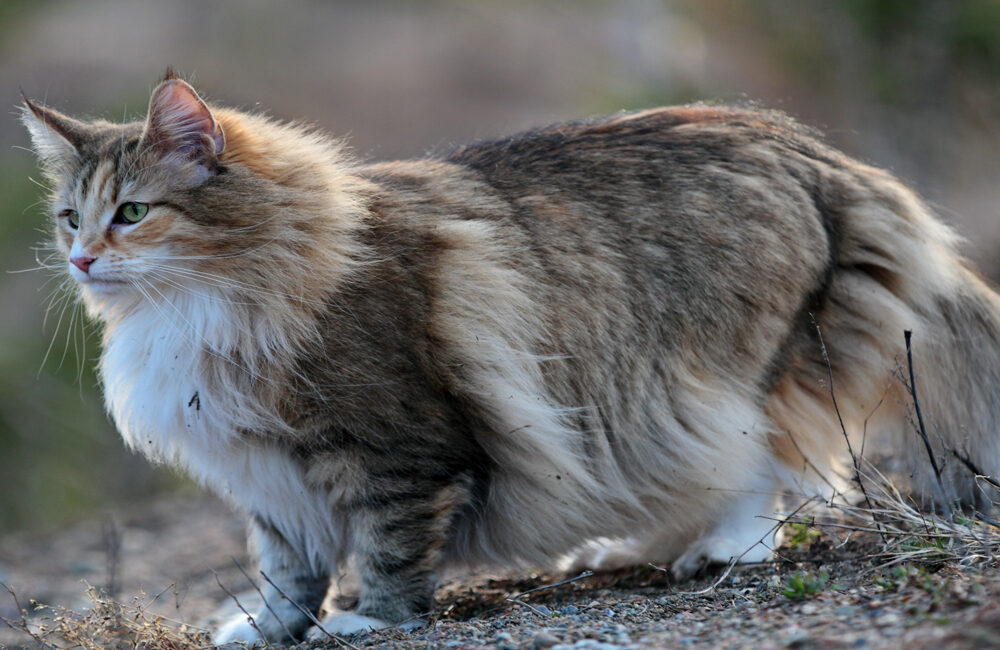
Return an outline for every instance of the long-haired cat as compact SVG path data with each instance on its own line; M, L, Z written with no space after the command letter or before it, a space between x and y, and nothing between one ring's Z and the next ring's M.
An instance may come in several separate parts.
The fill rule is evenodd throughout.
M104 325L100 372L108 408L127 444L154 460L178 466L249 514L251 547L261 568L283 592L309 610L317 611L333 577L351 560L361 583L356 613L333 612L324 627L342 633L417 621L431 609L436 573L446 565L549 563L597 538L605 545L583 558L605 566L630 562L670 562L681 579L709 563L766 559L773 539L775 500L785 484L816 485L843 450L843 432L906 429L906 406L894 373L905 330L912 330L922 405L939 459L957 454L987 473L1000 471L1000 301L956 250L957 239L913 193L883 171L852 161L782 114L724 107L666 108L562 124L411 161L361 165L337 143L312 129L205 103L188 83L170 74L154 89L144 123L81 122L26 100L23 116L50 184L53 231L89 313ZM269 585L253 628L243 618L222 626L216 640L299 637L310 621ZM972 474L956 461L943 468L950 481L926 484L941 503L985 507ZM911 443L914 471L930 475ZM839 416L828 388L834 380Z

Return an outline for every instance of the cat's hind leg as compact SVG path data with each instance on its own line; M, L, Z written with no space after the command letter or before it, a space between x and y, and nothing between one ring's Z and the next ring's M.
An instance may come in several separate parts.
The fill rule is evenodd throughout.
M735 494L710 526L671 563L671 576L677 580L688 580L712 565L727 565L731 563L746 563L761 562L770 559L773 550L780 542L781 529L779 513L782 499L775 480L762 479L755 490Z
M252 615L253 624L244 613L225 621L211 637L215 644L240 642L251 643L258 641L279 642L291 641L300 638L310 625L310 620L298 606L316 614L329 587L329 576L316 576L299 552L288 543L278 530L264 520L254 516L249 523L249 544L252 554L257 557L260 571L270 578L261 587L265 603Z
M779 543L780 529L778 512L781 506L781 496L777 488L777 481L762 478L754 490L735 492L711 524L699 534L692 534L670 528L661 530L652 534L615 540L605 539L593 540L575 551L560 567L571 572L587 569L605 571L646 564L671 565L671 576L676 580L686 580L714 565L727 565L731 562L745 563L760 562L769 559L773 548Z

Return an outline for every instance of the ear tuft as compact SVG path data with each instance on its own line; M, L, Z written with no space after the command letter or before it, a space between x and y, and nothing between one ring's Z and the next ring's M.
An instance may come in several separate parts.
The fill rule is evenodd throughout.
M165 73L162 79L161 78L161 83L164 82L181 79L181 77L177 74L172 66L167 66Z
M183 166L193 162L201 171L197 173L201 176L215 174L218 156L223 152L225 145L225 135L208 107L189 84L176 77L166 79L155 88L151 98L143 139L146 144Z

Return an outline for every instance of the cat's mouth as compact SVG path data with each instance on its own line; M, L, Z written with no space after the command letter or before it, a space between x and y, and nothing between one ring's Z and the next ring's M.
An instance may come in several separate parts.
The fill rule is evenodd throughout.
M77 282L91 290L98 293L114 293L122 291L132 284L125 280L113 277L106 277L96 276L89 274L80 274L76 276Z

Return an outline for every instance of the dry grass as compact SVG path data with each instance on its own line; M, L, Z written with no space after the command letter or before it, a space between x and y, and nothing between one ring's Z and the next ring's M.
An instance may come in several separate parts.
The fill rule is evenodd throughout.
M82 612L48 606L31 601L26 608L17 602L20 617L16 619L0 618L7 625L20 631L39 648L48 649L79 648L85 650L101 650L134 648L146 650L203 650L213 647L206 631L196 630L185 624L156 615L147 614L148 609L156 599L147 600L140 594L127 603L105 596L96 588L88 585L87 594L91 602L91 607ZM17 601L17 596L10 588L4 585L10 595Z

